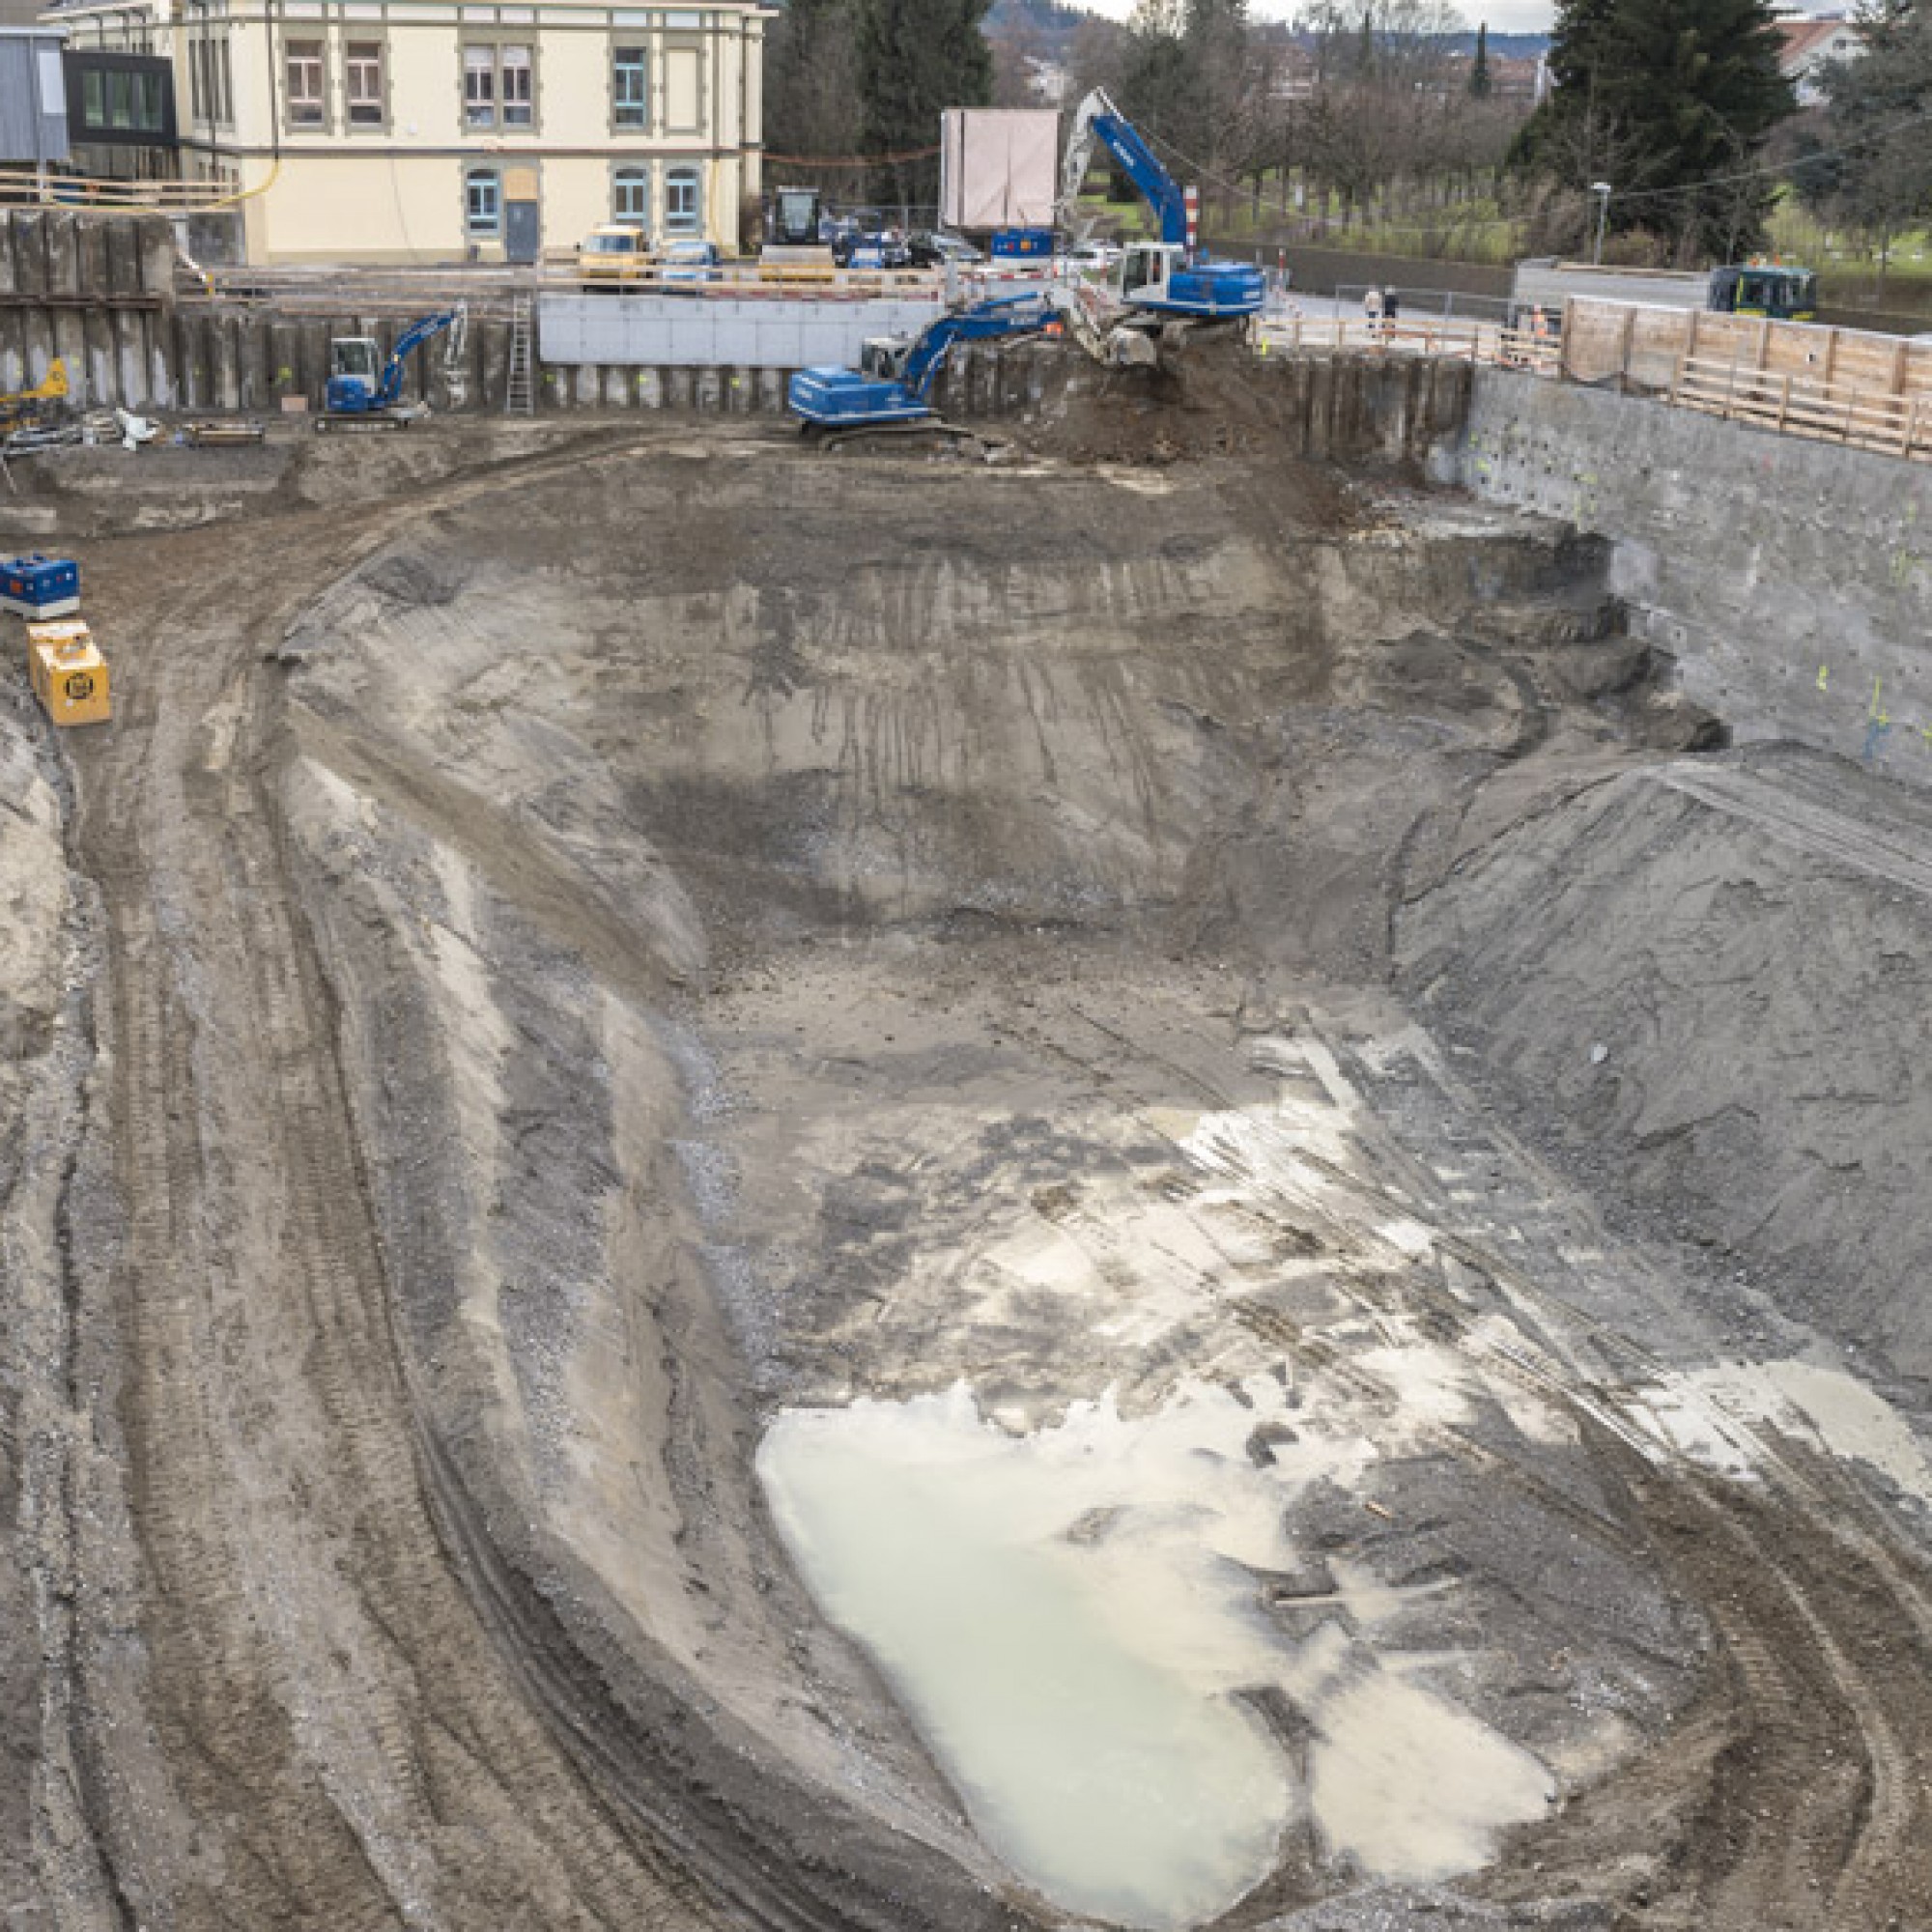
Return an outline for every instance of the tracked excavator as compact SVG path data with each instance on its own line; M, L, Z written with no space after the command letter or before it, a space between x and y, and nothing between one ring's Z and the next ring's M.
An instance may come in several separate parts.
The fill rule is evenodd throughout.
M336 338L330 343L330 373L327 383L325 411L314 423L317 431L404 429L428 412L427 402L408 406L401 401L409 355L436 337L447 334L441 374L454 398L460 402L464 384L462 355L467 333L468 307L460 303L453 308L416 320L402 332L385 363L382 361L376 340L367 337Z
M1064 157L1056 223L1070 234L1080 192L1097 146L1103 149L1152 211L1159 227L1159 241L1131 242L1124 248L1115 291L1126 308L1146 323L1235 321L1260 313L1266 286L1261 270L1252 264L1209 259L1197 246L1195 202L1165 168L1142 134L1122 116L1104 90L1094 89L1079 103Z
M962 342L1000 340L1051 332L1069 334L1094 359L1117 366L1153 361L1154 346L1138 331L1101 328L1075 293L1054 285L962 305L939 316L916 335L870 338L863 346L860 369L821 366L797 372L788 386L788 407L810 438L830 444L859 436L912 432L968 437L974 433L942 422L930 400L933 384L953 349Z

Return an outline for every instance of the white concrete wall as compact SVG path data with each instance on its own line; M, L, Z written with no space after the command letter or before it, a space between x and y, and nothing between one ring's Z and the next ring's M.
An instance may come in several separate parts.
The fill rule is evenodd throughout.
M1867 761L1913 782L1932 784L1932 467L1750 428L1654 402L1493 369L1477 370L1465 434L1444 469L1484 497L1550 514L1615 541L1611 586L1629 605L1632 630L1673 654L1686 694L1720 717L1740 740L1787 737Z

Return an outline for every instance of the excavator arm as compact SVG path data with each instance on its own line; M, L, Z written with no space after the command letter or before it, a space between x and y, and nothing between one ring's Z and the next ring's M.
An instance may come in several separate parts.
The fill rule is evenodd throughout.
M392 408L400 401L409 357L414 351L447 330L452 335L444 355L446 377L460 366L460 357L467 331L467 305L460 303L451 309L415 321L398 337L373 399L377 408Z
M1059 213L1060 226L1068 230L1096 143L1104 147L1155 214L1163 243L1184 247L1188 242L1185 195L1138 130L1123 117L1103 89L1094 89L1078 106L1063 161Z
M963 341L999 339L1007 336L1038 332L1056 319L1058 310L1045 292L1031 292L1019 296L994 298L938 318L923 330L907 352L900 379L909 393L924 403L938 374L954 346Z

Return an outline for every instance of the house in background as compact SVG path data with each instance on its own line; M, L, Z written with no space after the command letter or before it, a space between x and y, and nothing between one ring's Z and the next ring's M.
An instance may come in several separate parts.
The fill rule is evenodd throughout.
M1853 58L1860 52L1861 44L1855 22L1841 15L1819 17L1787 17L1777 23L1782 42L1779 66L1801 107L1814 106L1822 98L1819 71L1829 62Z
M742 203L761 189L763 7L755 0L716 0L678 9L590 6L547 0L495 6L467 0L100 0L45 14L67 29L70 64L102 72L95 89L112 126L116 111L145 114L150 97L136 68L130 94L112 78L116 60L159 62L173 77L173 147L181 176L235 197L231 212L196 220L197 242L213 260L431 263L468 259L535 261L545 248L569 249L593 226L613 220L639 223L658 238L695 237L735 246ZM169 149L156 137L141 162L98 172L133 172Z

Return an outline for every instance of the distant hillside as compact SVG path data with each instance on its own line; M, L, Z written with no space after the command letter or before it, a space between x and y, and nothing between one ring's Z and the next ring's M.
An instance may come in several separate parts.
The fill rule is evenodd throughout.
M1056 0L995 0L982 21L982 29L989 40L1024 39L1047 57L1062 57L1083 22L1096 17L1090 10Z
M1488 50L1493 58L1535 60L1546 53L1549 43L1549 35L1541 33L1506 33L1491 32L1488 37ZM1453 52L1473 56L1476 41L1475 33L1471 32L1443 37L1444 44Z
M995 0L983 20L983 31L991 41L1024 40L1030 48L1046 58L1063 59L1082 22L1105 16L1065 0ZM1548 34L1491 32L1487 43L1492 58L1534 61L1548 50ZM1452 53L1472 56L1476 38L1473 30L1440 37L1444 47ZM1257 19L1255 25L1264 31L1281 31L1284 23ZM1290 31L1290 37L1312 45L1313 36Z

